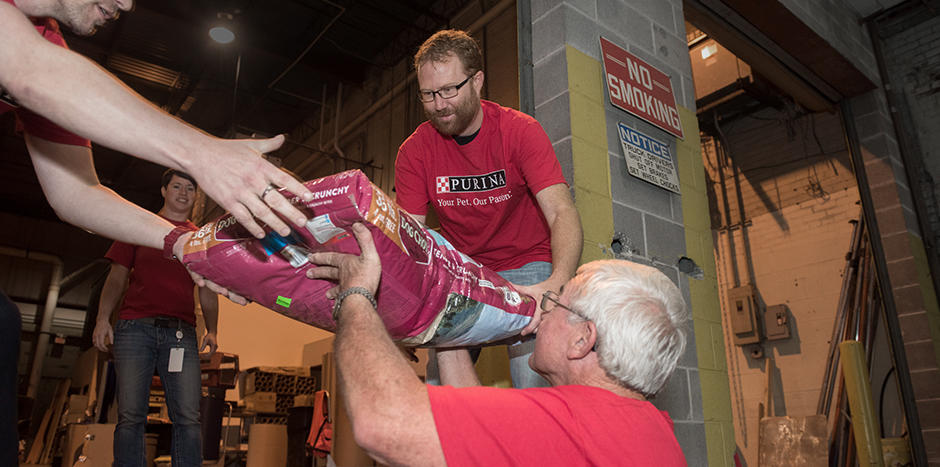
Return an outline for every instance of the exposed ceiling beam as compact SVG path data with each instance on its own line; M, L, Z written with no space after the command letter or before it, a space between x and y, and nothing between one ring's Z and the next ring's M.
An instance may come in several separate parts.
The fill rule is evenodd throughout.
M791 96L803 106L813 111L828 111L833 109L835 103L842 99L842 95L815 75L735 11L719 0L684 0L684 12L687 20L713 38L752 67L774 85Z

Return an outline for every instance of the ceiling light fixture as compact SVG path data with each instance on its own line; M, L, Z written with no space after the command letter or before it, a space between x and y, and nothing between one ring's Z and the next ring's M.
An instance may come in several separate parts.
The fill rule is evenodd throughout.
M218 13L217 17L217 21L209 30L209 36L216 42L222 44L227 44L233 42L235 38L235 34L232 29L233 15L228 13Z

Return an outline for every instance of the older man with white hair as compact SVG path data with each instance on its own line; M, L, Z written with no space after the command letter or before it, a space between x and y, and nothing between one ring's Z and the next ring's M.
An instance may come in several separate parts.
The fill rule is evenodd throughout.
M420 381L392 342L373 306L382 268L369 231L359 223L352 228L363 254L315 253L309 259L320 266L307 272L312 277L339 281L327 294L336 300L337 329L335 347L339 380L357 443L379 462L394 465L686 465L670 417L647 401L663 387L685 349L688 312L678 288L657 269L621 260L595 261L581 266L559 295L549 290L542 296L544 313L529 365L552 384L550 388L505 389L480 386L466 351L442 353L440 364L443 386L427 386Z

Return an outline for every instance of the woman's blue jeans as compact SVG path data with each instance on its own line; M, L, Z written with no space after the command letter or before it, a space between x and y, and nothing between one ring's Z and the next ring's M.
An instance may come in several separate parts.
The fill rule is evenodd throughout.
M177 327L163 327L155 325L152 317L134 320L119 320L115 326L113 350L117 383L118 419L114 437L114 467L145 467L145 436L151 383L155 368L160 377L164 390L169 417L172 422L171 456L173 467L198 467L202 464L200 415L199 408L201 393L201 373L194 327L185 323L178 327L183 333L182 340L176 337ZM169 372L170 350L173 346L185 348L181 372Z

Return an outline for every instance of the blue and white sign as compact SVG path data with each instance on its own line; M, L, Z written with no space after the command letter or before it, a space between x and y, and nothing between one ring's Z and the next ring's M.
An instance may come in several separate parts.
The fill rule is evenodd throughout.
M633 176L681 195L677 172L669 145L628 127L623 123L619 122L619 135L627 166L628 173Z

